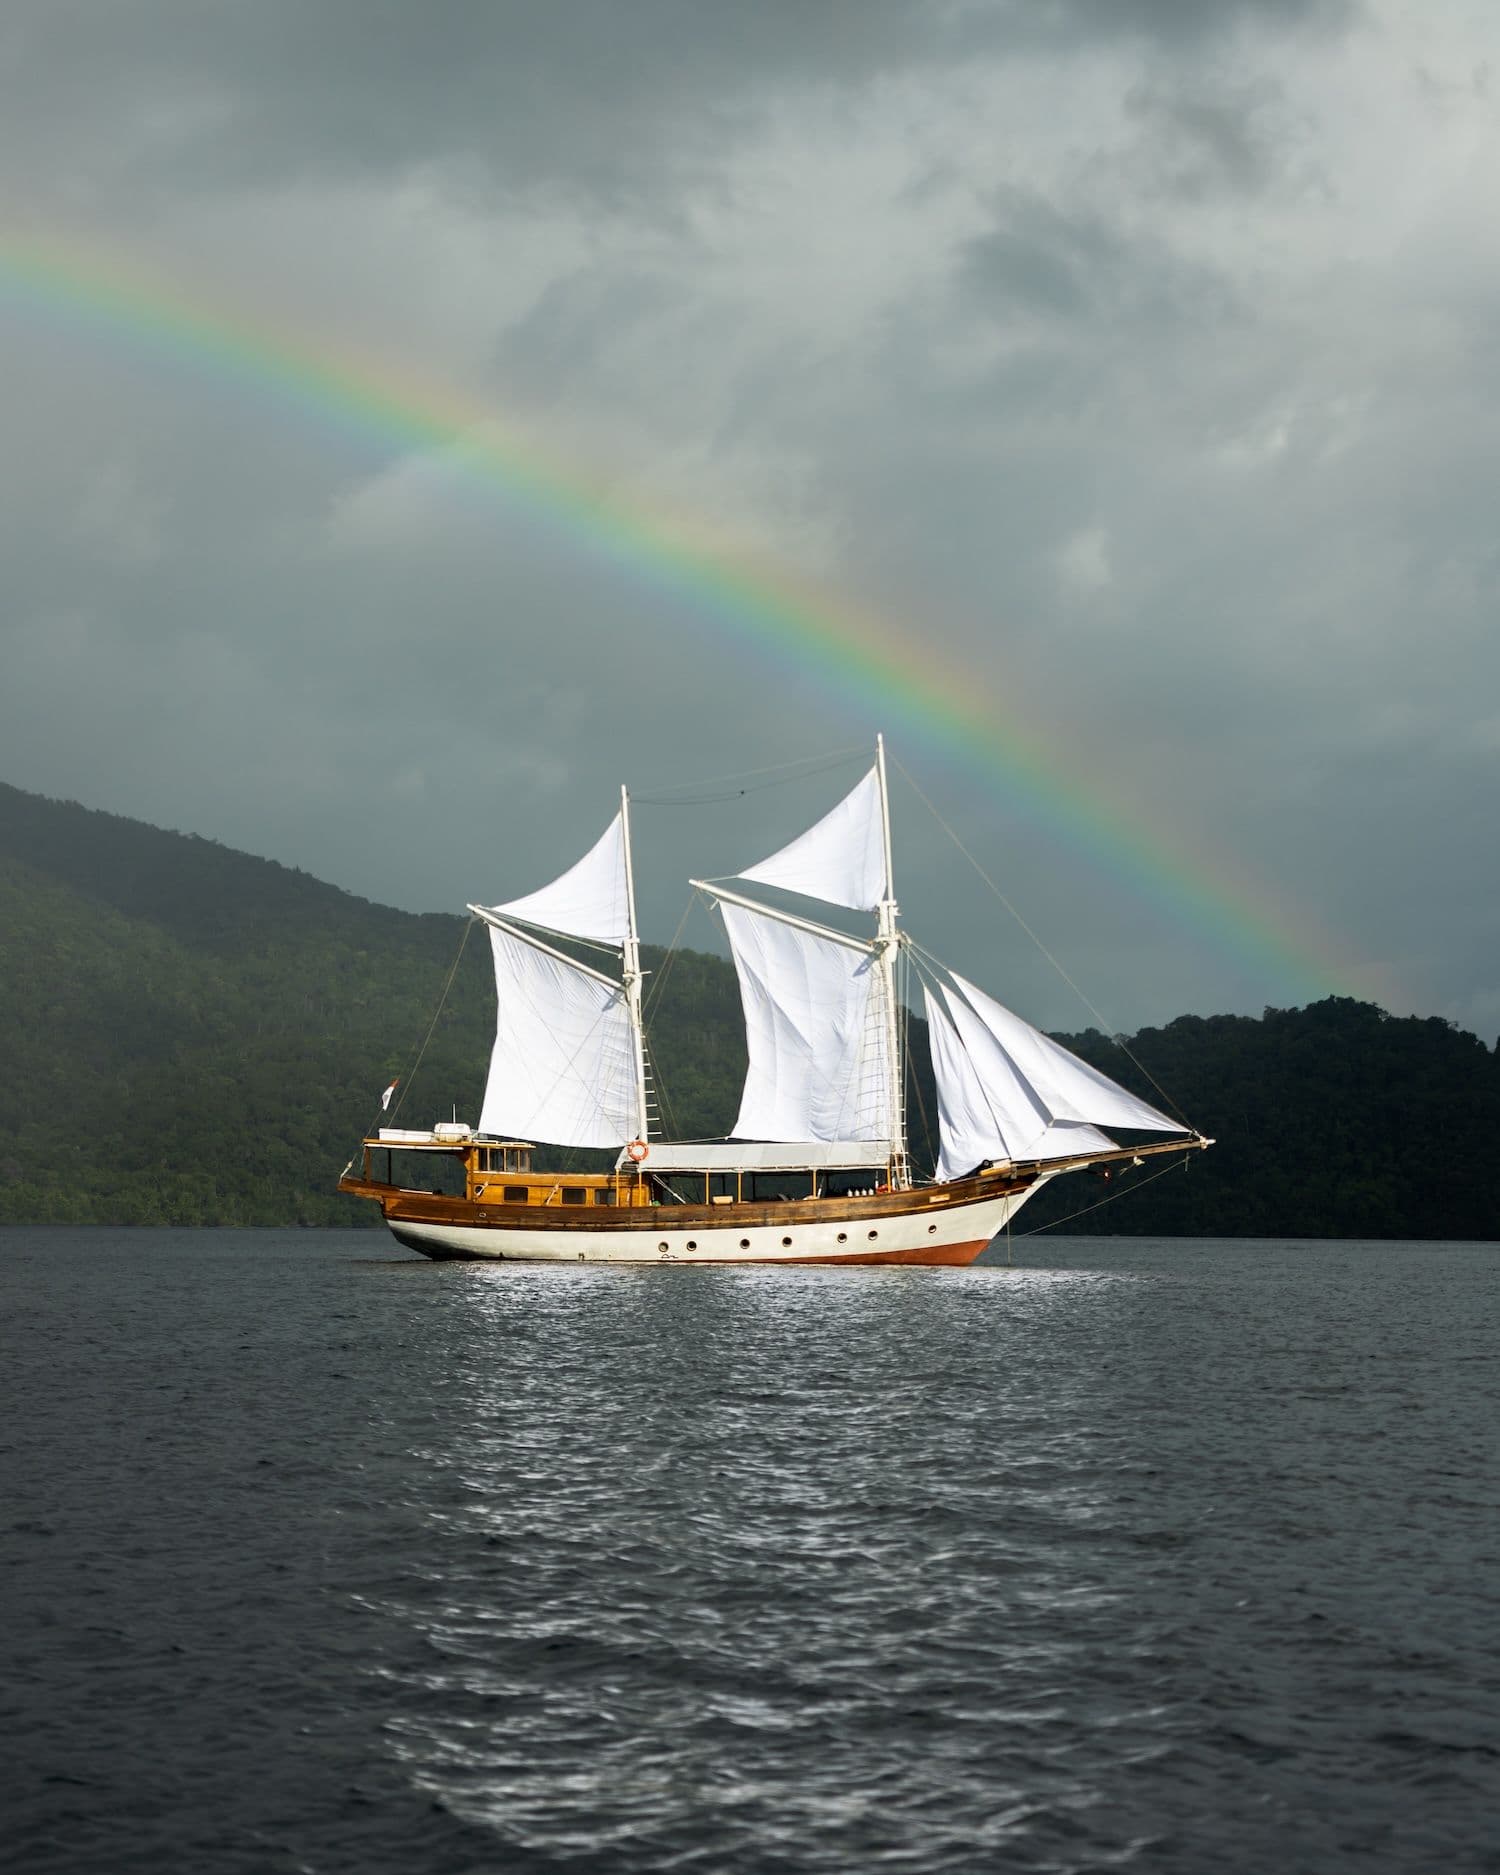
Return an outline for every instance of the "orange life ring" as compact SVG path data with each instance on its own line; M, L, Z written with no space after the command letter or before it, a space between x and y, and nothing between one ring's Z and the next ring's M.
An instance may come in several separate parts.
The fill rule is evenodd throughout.
M627 1155L632 1162L638 1165L644 1162L649 1155L649 1148L644 1140L638 1138L630 1142L627 1148Z

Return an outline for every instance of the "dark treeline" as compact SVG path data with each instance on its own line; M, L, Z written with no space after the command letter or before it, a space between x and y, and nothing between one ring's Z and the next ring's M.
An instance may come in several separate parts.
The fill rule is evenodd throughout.
M492 1032L489 946L458 917L408 914L357 899L306 875L205 841L0 787L0 1221L169 1224L368 1224L373 1213L331 1189L393 1074L403 1076L402 1124L476 1115ZM1500 1220L1487 1173L1500 1123L1500 1055L1439 1020L1393 1019L1367 1004L1332 998L1303 1010L1268 1010L1263 1017L1185 1017L1130 1039L1129 1049L1182 1112L1221 1143L1186 1167L1158 1177L1159 1160L1107 1185L1087 1175L1057 1180L1017 1220L1026 1229L1113 1199L1065 1228L1149 1234L1497 1238ZM667 1122L680 1137L721 1135L733 1119L745 1059L736 985L728 965L709 955L648 953L652 1047ZM1163 1099L1115 1042L1093 1031L1062 1040L1159 1106ZM913 1150L930 1158L935 1109L920 1022L913 1020ZM410 1069L451 969L453 983L417 1074Z

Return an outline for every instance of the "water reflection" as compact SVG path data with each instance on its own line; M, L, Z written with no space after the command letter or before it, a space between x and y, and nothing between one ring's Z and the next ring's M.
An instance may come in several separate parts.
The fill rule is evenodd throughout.
M1055 1548L1098 1517L1096 1460L1073 1413L1058 1417L1057 1340L1086 1334L1120 1275L990 1266L960 1271L460 1268L444 1272L454 1394L442 1437L426 1453L431 1567L387 1611L418 1631L432 1660L412 1678L393 1740L422 1783L518 1848L564 1856L581 1841L637 1847L642 1868L669 1854L761 1867L768 1842L797 1838L802 1867L821 1832L849 1832L826 1852L830 1868L921 1836L972 1844L996 1833L994 1778L967 1804L953 1790L973 1782L974 1727L1037 1734L1051 1723L1066 1658L1118 1597L1097 1566L1059 1566ZM1035 1823L1039 1760L1005 1797Z
M890 1859L913 1869L1143 1867L1188 1871L1216 1864L1228 1828L1254 1868L1278 1854L1266 1766L1294 1766L1332 1658L1349 1683L1414 1690L1437 1654L1400 1666L1390 1585L1442 1521L1472 1531L1476 1580L1490 1492L1432 1492L1414 1517L1411 1480L1427 1475L1419 1415L1391 1420L1420 1400L1433 1349L1457 1358L1470 1328L1439 1308L1373 1311L1370 1264L1328 1257L1314 1281L1294 1250L1148 1247L1136 1262L1106 1244L1052 1244L1057 1266L923 1271L449 1268L418 1289L442 1363L442 1406L420 1458L421 1560L382 1597L384 1615L408 1640L389 1736L414 1779L525 1864L595 1858L617 1868L848 1869ZM1383 1815L1384 1788L1328 1810L1330 1851ZM1456 1460L1470 1480L1484 1467L1477 1446Z

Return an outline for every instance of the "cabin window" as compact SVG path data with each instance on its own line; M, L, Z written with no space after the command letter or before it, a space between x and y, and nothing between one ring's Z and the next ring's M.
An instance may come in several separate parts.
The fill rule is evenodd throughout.
M561 1195L561 1199L564 1204L579 1205L586 1203L588 1195L586 1188L578 1187L563 1187Z
M709 1174L708 1193L710 1202L721 1201L735 1201L738 1197L738 1175L733 1172Z
M885 1182L885 1171L879 1167L860 1170L845 1170L829 1172L824 1177L824 1195L831 1198L868 1194L876 1185Z
M529 1187L522 1185L511 1185L504 1188L504 1200L509 1203L527 1203L529 1198Z
M705 1178L703 1174L680 1173L653 1176L652 1184L659 1201L670 1204L703 1204L705 1195Z
M404 1151L398 1147L393 1151L387 1148L388 1181L403 1189L421 1191L443 1196L466 1197L468 1188L467 1167L463 1155L446 1152Z
M783 1172L747 1174L747 1198L752 1202L806 1199L813 1195L814 1174L809 1173Z
M606 1187L595 1190L594 1202L599 1205L611 1205L614 1201L614 1194L611 1188Z

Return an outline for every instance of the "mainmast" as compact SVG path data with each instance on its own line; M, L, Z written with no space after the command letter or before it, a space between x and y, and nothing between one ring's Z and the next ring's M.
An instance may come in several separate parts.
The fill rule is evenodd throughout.
M622 978L632 1034L637 1116L638 1120L636 1137L643 1141L648 1139L648 1111L642 1002L642 976L637 928L630 833L628 789L621 785L621 818L627 909L627 927L622 952Z
M904 1119L904 1089L895 970L900 940L896 922L898 907L894 894L891 832L886 765L883 734L877 733L877 766L884 855L884 894L879 903L875 958L881 979L885 1062L892 1131L892 1188L908 1189L910 1182Z

